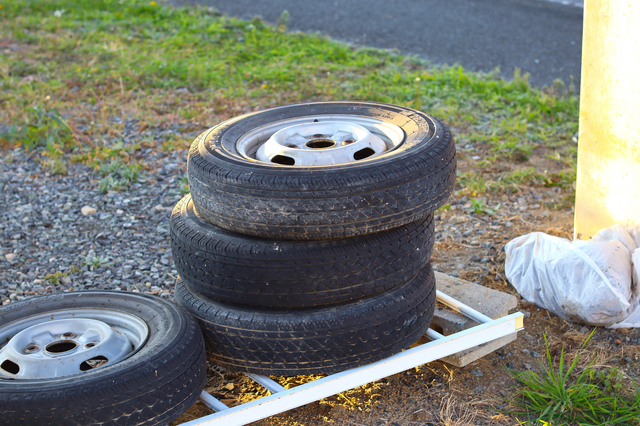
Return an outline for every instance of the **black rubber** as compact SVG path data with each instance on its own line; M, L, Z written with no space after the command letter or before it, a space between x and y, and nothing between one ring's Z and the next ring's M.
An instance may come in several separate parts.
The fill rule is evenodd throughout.
M223 228L244 234L277 239L310 240L341 238L386 230L421 219L445 203L454 188L456 172L455 144L448 128L438 120L421 112L407 108L385 104L361 102L318 102L279 107L245 115L229 120L205 132L194 141L189 152L188 163L189 187L197 210L206 220ZM308 167L295 167L245 159L237 153L236 142L245 133L260 126L287 118L329 116L336 114L347 114L381 119L399 126L405 132L405 140L396 148L378 157L340 165Z
M421 220L388 231L338 240L310 241L269 240L240 234L225 230L202 220L196 213L190 196L186 196L174 208L171 218L171 234L173 259L181 278L195 290L209 297L225 303L269 307L309 307L348 302L388 290L415 277L429 260L434 245L434 223L432 214Z
M0 330L10 323L32 315L82 308L98 308L122 311L135 315L145 321L149 328L149 338L141 349L128 358L114 364L62 378L22 380L0 380L0 425L165 425L178 417L195 403L204 386L206 371L205 351L201 332L194 318L179 307L156 297L127 292L81 291L38 297L0 307Z
M247 372L271 375L328 374L366 364L388 357L410 346L425 332L431 320L435 306L435 280L431 265L427 265L416 278L387 292L346 304L329 307L303 310L261 310L221 304L190 289L180 280L176 287L175 299L194 314L201 323L209 355L213 361L229 368Z

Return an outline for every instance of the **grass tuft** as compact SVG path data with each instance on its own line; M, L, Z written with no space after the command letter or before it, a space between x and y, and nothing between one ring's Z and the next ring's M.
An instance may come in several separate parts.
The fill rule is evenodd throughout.
M92 250L87 256L85 260L84 264L88 266L90 270L93 270L110 264L109 257L96 255Z
M105 163L100 166L99 171L104 176L100 183L100 188L101 192L105 193L111 190L126 188L130 183L140 181L140 164L125 164L117 158L110 160L110 163Z
M640 425L640 394L634 380L626 380L616 368L609 368L599 371L593 368L593 360L581 371L577 368L582 351L594 333L595 328L569 366L565 366L565 355L564 344L561 350L557 367L555 367L546 337L546 364L540 363L542 374L531 371L519 373L513 372L514 376L521 386L512 402L518 407L512 414L525 417L527 421L547 422L554 425Z

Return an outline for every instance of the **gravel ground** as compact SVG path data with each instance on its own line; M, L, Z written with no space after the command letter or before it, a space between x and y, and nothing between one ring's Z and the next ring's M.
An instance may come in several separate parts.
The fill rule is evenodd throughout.
M180 180L185 174L187 149L165 152L149 148L141 148L134 155L142 159L146 170L142 174L141 182L132 183L127 190L102 193L99 189L100 175L87 165L70 163L67 175L53 175L42 165L38 154L17 148L5 152L0 161L0 296L2 305L36 295L66 291L96 289L124 290L158 295L165 298L171 295L177 274L172 261L169 238L169 218L172 208L180 198ZM86 206L95 209L95 213L83 214L82 209ZM46 274L64 273L57 279ZM185 139L193 140L197 134L188 134Z

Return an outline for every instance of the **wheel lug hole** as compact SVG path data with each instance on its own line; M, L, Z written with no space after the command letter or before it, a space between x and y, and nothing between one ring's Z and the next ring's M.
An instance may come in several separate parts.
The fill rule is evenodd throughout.
M96 346L96 342L89 342L84 345L85 350L86 349L89 349L94 347Z
M317 139L318 138L324 138L324 134L315 134L313 135L312 136L312 137Z
M30 353L38 350L38 346L34 344L30 344L26 346L24 350L25 353Z
M342 145L348 145L353 143L356 142L354 139L347 139L342 142Z
M75 336L76 335L72 332L66 332L62 334L62 337L66 338L70 338Z

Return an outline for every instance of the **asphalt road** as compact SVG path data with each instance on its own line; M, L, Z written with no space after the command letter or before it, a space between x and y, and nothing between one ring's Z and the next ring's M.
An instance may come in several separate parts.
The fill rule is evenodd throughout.
M490 71L499 66L504 77L510 80L516 67L530 74L530 82L537 86L548 85L558 78L568 84L572 75L578 91L579 86L582 34L582 13L581 0L342 0L174 0L174 3L197 3L215 7L225 14L247 19L259 15L273 24L285 9L290 13L288 28L306 32L320 32L333 38L355 44L391 49L397 48L404 54L415 54L435 63L451 65L457 63L470 70Z

